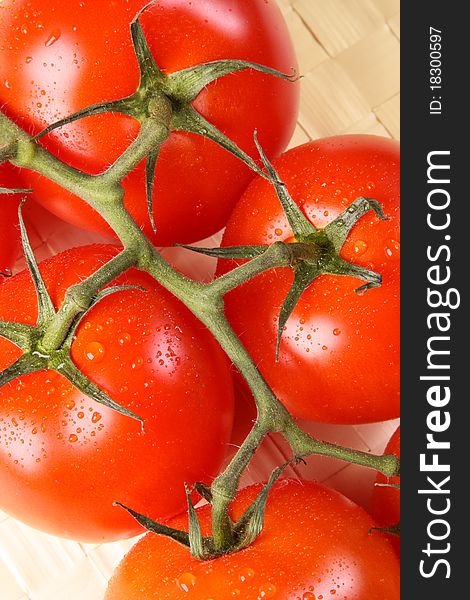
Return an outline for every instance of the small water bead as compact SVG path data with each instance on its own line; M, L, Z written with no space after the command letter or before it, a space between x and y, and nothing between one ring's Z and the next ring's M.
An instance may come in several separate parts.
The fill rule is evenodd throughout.
M276 235L277 236L282 236L283 232L283 230L279 228L276 228L274 232Z
M80 411L80 412L77 413L77 417L81 419L84 417L84 413Z
M266 599L272 598L276 595L277 589L275 585L268 583L263 585L259 588L259 598L263 600Z
M305 592L302 597L302 600L316 600L316 595L312 592Z
M196 577L191 573L187 572L180 575L176 581L177 585L181 591L188 593L196 584Z
M124 333L119 339L119 344L122 345L123 345L130 342L132 338L130 334L128 333Z
M384 249L385 253L388 258L391 258L395 256L399 256L400 252L400 243L397 241L393 239L389 239L386 241L386 245Z
M238 576L240 581L243 583L245 583L254 577L255 573L253 569L249 568L244 568L246 569L241 570Z
M68 439L69 441L69 442L73 443L77 441L78 441L78 436L75 434L70 434Z
M99 342L93 341L88 344L85 350L85 355L88 360L96 362L100 362L104 358L105 352L103 345Z
M50 33L46 41L45 42L45 46L48 47L52 46L52 45L58 41L61 36L61 32L59 29L55 29L50 32Z
M359 256L363 254L367 251L368 247L367 243L362 240L357 240L354 244L354 251L357 256Z
M333 335L338 336L341 334L341 330L337 328L336 327L333 331Z
M134 361L131 366L132 369L137 369L141 368L144 362L144 361L142 357L137 357Z
M102 415L100 413L96 412L94 412L92 416L92 422L95 423L99 422L99 421L102 417Z

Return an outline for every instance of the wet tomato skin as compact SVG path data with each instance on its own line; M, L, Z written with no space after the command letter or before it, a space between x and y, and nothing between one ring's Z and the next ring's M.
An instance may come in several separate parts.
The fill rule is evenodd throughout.
M182 600L190 597L196 600L230 600L237 598L248 600L273 599L280 600L334 600L399 600L399 563L388 540L368 533L374 522L366 512L338 493L315 483L284 480L278 483L270 493L267 504L264 530L254 544L242 551L207 562L198 561L190 556L188 550L167 539L150 533L140 540L128 553L116 570L109 584L105 600ZM233 517L237 518L255 497L260 486L252 486L241 491L233 506ZM198 512L204 530L208 533L210 516L207 506ZM173 527L186 527L185 518L179 517L171 521Z
M361 135L345 135L316 140L285 152L274 164L294 200L314 225L320 228L337 217L359 196L374 198L380 202L388 220L382 221L371 211L361 218L352 229L341 251L344 259L382 274L382 285L360 296L354 292L362 282L352 277L325 275L318 277L303 293L288 321L282 336L278 363L275 354L279 311L293 282L292 269L285 268L268 271L230 292L225 298L225 310L229 320L271 387L293 415L308 420L335 423L367 423L399 417L399 274L400 252L399 221L399 145L397 141L377 136ZM257 178L248 187L230 217L222 241L222 246L267 245L277 241L292 241L292 233L273 188L268 182ZM218 275L223 274L241 262L219 260Z
M72 347L72 359L87 376L118 402L144 418L145 432L137 421L121 415L86 397L57 372L43 371L18 377L0 389L0 507L13 516L49 533L82 541L107 541L131 536L141 532L140 526L113 502L118 501L161 520L184 510L186 503L184 484L202 479L209 482L221 466L230 436L233 406L232 380L227 359L210 334L185 307L146 274L132 269L112 283L142 286L145 290L126 290L108 296L91 309L79 325ZM95 245L69 250L41 263L40 267L55 306L60 304L68 287L84 278L116 254L116 247ZM36 300L30 274L23 272L5 281L0 288L0 319L34 324L37 316ZM21 354L20 349L0 337L0 369L5 368Z
M11 40L0 47L0 100L7 114L29 133L36 134L50 124L94 103L118 99L132 94L139 84L139 71L131 43L130 24L137 12L146 4L147 0L85 0L81 1L7 0L0 4L0 39ZM145 167L143 161L124 181L126 206L151 239L160 245L194 241L216 232L224 225L234 204L254 174L232 155L201 136L174 131L161 150L156 170L154 194L154 215L159 233L154 234L148 218L145 194ZM141 17L142 26L158 66L167 74L198 64L221 59L242 59L264 64L290 74L297 65L287 28L275 0L218 0L191 2L187 0L162 0L150 6ZM257 129L268 156L276 156L287 146L295 126L300 86L267 75L246 71L227 76L208 86L195 100L194 107L252 156L257 156L252 133ZM114 113L90 117L62 127L41 140L41 144L68 164L90 173L100 173L117 158L137 135L139 123L129 116ZM112 233L100 216L82 201L40 175L24 172L28 185L34 188L37 200L64 220L99 233Z

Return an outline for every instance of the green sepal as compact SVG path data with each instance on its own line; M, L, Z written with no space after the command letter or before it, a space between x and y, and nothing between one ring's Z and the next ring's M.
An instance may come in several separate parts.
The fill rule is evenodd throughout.
M0 187L0 194L15 194L30 193L34 190L30 189L12 188L8 188Z
M159 523L148 517L137 512L121 503L117 501L113 503L115 506L119 506L125 510L144 528L151 532L168 537L187 548L190 548L189 535L186 531L174 529Z
M237 540L236 547L231 551L236 551L250 546L262 531L264 526L264 516L269 492L290 461L273 470L267 483L262 488L256 499L249 507L234 526L234 535Z
M386 527L372 527L369 532L373 532L376 531L381 533L393 535L399 537L400 537L400 522L396 523Z
M373 210L378 217L382 220L387 220L380 203L374 199L362 197L358 197L352 202L350 206L332 221L326 225L323 231L327 234L329 238L333 243L335 250L339 253L345 242L349 233L356 222L364 216L369 210Z
M189 542L190 551L192 556L199 560L204 560L208 554L207 547L211 540L202 537L201 528L198 516L193 504L191 496L191 492L186 483L185 485L188 508L188 520Z
M21 349L26 352L30 351L33 347L37 336L35 335L36 331L35 327L23 323L0 321L0 336L8 340L13 343Z
M267 157L258 141L256 132L255 131L254 140L263 163L268 173L270 182L274 187L277 195L292 231L295 239L298 241L302 241L318 230L315 227L302 212L290 195L286 185L280 178L277 172Z
M278 359L282 334L287 321L304 291L320 273L316 268L304 263L299 263L294 268L294 279L291 287L281 307L278 322L278 329L276 347L276 362Z
M326 274L354 277L366 281L366 283L355 290L357 294L361 295L370 289L378 287L382 284L382 279L381 275L365 267L347 261L337 255L334 258L322 264L321 274Z
M13 380L23 375L43 370L48 368L48 356L44 356L38 353L28 353L23 355L7 368L0 372L0 387L1 387Z
M63 126L89 116L112 112L117 113L121 113L134 116L133 105L133 96L115 101L102 102L91 105L80 110L51 124L32 138L32 141L36 141L52 131Z
M191 103L207 85L220 78L239 71L250 69L283 79L290 82L296 82L299 78L295 71L290 75L281 72L257 63L241 60L219 60L201 64L170 74L165 81L163 89L170 97L178 100L183 103Z
M382 483L380 482L376 482L374 485L377 487L387 487L396 489L400 489L400 483L396 483L386 482Z
M236 258L245 259L250 259L255 258L263 254L270 246L236 246L217 248L209 248L199 247L181 244L176 244L176 246L184 248L194 252L217 258L232 259Z
M153 211L153 191L154 185L156 164L160 151L161 145L150 151L146 159L146 191L148 214L152 229L156 234L157 230L154 218Z
M56 312L50 296L39 269L29 239L22 215L22 207L25 201L23 199L18 208L18 214L21 236L22 244L29 271L32 277L38 300L38 313L37 326L40 327L54 316Z
M135 16L130 26L134 51L138 62L140 73L140 88L148 88L154 86L156 81L163 81L166 77L157 65L150 50L139 20L140 16L152 5L155 4L155 0L152 0L141 9Z
M184 131L194 133L202 136L214 142L242 161L251 169L263 178L267 177L254 160L235 143L190 106L184 105L174 110L172 117L171 130Z
M120 405L116 402L105 392L87 378L75 365L67 354L59 352L55 353L52 360L49 361L49 367L62 375L71 382L74 386L88 397L105 406L112 409L121 414L139 421L143 430L143 419L133 412Z
M205 500L210 504L212 503L213 496L212 495L211 487L201 482L196 482L193 487L194 490Z

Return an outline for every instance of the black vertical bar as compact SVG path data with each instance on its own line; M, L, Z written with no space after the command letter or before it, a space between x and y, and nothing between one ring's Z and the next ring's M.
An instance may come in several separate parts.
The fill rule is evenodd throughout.
M467 383L470 372L470 315L466 309L470 258L467 212L470 208L470 165L468 145L470 131L467 106L470 31L460 3L429 0L425 3L403 2L401 8L401 50L402 54L401 113L402 190L401 198L402 258L402 380L401 455L402 459L401 520L402 599L425 598L429 600L466 596L465 584L468 574L469 494L464 488L469 477L467 442L470 438L470 430L467 418L470 393ZM427 173L430 163L451 168L436 168ZM431 446L438 443L450 443L450 448ZM441 350L450 354L429 354L434 350ZM432 461L436 461L436 470L430 471ZM424 455L422 466L419 455Z

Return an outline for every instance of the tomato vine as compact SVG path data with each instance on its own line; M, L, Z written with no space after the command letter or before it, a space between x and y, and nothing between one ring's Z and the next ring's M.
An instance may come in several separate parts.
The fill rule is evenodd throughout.
M212 536L208 544L201 539L189 494L190 530L187 544L201 559L239 549L257 536L265 502L254 503L251 518L243 526L243 536L229 518L228 507L237 494L240 477L264 438L269 432L280 432L290 444L294 459L301 459L312 454L331 456L372 468L389 477L399 474L399 461L395 455L374 455L317 440L302 430L273 392L224 315L224 294L265 271L278 267L291 267L296 275L281 315L279 337L296 301L315 277L330 273L351 275L365 281L364 289L381 284L379 275L340 258L339 253L349 230L370 209L383 218L380 207L374 199L360 198L354 200L343 214L322 229L315 229L299 211L259 146L264 169L206 121L191 107L191 103L207 83L241 69L257 69L274 76L295 79L257 65L240 61L223 61L199 66L165 78L153 62L137 19L132 28L134 44L141 68L141 85L133 97L95 106L70 117L53 127L90 114L119 109L139 119L142 125L138 136L115 162L100 175L90 175L68 165L38 144L39 137L32 138L4 114L0 112L0 161L9 161L19 167L40 173L81 198L101 215L114 231L123 246L122 251L87 279L70 288L59 310L42 312L43 320L36 328L22 329L3 322L0 327L0 335L20 344L24 351L20 364L9 371L12 377L20 371L55 367L55 353L67 350L67 340L76 318L85 313L101 290L131 266L145 271L187 306L211 332L250 386L256 403L258 414L255 424L225 470L215 478L209 491L212 508ZM172 130L184 130L206 136L237 156L274 186L294 233L294 242L280 242L264 247L242 247L213 251L213 254L252 259L210 283L195 282L173 269L164 259L125 208L122 181L143 159L147 159L147 187L150 216L154 167L161 147ZM160 528L161 533L181 540L181 533ZM265 488L266 492L279 474L279 469ZM37 268L33 260L30 266L33 273ZM145 517L135 514L143 523Z

